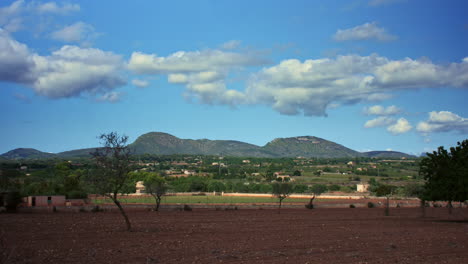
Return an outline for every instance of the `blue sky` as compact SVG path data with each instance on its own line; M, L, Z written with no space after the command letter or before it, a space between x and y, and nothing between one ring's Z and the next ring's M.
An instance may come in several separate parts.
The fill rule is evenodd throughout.
M327 139L359 151L378 150L396 150L414 154L432 150L442 145L447 147L467 138L468 130L468 20L466 13L468 2L461 0L446 1L414 0L298 1L92 1L0 1L0 137L0 154L19 147L29 147L48 152L55 152L98 146L97 135L113 131L128 135L132 141L142 134L153 131L167 132L181 138L234 139L262 146L275 138L311 135Z

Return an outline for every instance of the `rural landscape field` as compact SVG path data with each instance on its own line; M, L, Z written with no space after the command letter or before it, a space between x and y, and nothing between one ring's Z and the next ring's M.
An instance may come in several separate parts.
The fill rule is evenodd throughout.
M468 21L466 0L352 0L342 1L290 0L223 1L215 0L161 0L157 1L1 0L0 9L0 263L417 263L468 263Z

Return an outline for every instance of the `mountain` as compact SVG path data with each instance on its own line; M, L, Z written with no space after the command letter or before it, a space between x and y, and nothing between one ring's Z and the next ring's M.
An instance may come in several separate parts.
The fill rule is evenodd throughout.
M281 157L295 157L299 156L306 157L331 158L348 157L356 157L361 156L361 153L345 147L336 143L321 138L310 136L301 136L303 137L277 138L267 144L262 148Z
M57 154L42 152L41 151L31 148L19 148L12 150L5 153L0 156L7 159L40 159L55 158Z
M345 147L337 143L320 138L311 136L305 136L285 138L278 138L268 143L263 147L243 142L231 140L217 140L201 139L197 140L189 139L182 139L166 133L158 132L151 132L142 135L129 145L134 154L155 154L159 155L176 154L222 155L227 156L262 157L296 157L300 156L305 157L330 158L357 157L400 158L402 157L411 158L415 157L404 153L392 151L376 151L361 153ZM90 148L86 149L82 149L67 151L56 154L42 152L34 149L16 149L8 152L0 156L7 159L62 158L66 159L71 158L86 157L90 157L90 152L94 152L95 148Z
M228 140L214 140L202 139L198 140L186 139L182 139L166 133L156 132L152 132L143 135L137 138L134 143L130 144L130 147L134 150L135 154L191 154L214 155L237 156L268 157L275 156L269 153L268 153L258 146L238 141Z
M394 151L372 151L368 152L363 152L362 154L367 157L374 158L416 158L416 156L407 154L405 153Z
M92 156L89 154L97 149L95 148L85 148L87 149L82 149L67 151L58 153L57 155L61 158L84 158Z

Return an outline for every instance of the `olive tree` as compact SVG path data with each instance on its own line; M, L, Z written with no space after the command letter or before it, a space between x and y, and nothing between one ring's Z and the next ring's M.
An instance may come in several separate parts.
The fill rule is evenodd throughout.
M273 195L279 199L279 209L281 209L282 203L282 201L286 198L291 194L293 190L293 186L291 184L287 183L275 183L273 184L272 185L272 191Z
M153 196L155 200L156 205L155 207L155 211L158 211L159 209L162 197L166 194L168 187L167 189L167 184L165 179L155 173L148 173L144 179L145 192Z
M310 186L310 191L311 191L313 195L310 200L308 204L307 203L306 208L311 209L315 208L314 207L313 202L316 197L317 196L327 191L327 186L322 184L316 184L311 187Z
M91 153L95 163L95 170L86 179L91 190L98 194L100 194L111 199L118 208L126 223L127 231L131 231L131 224L127 215L119 200L118 196L133 184L132 179L129 173L131 170L131 164L130 159L131 151L127 144L128 137L124 135L118 135L115 131L107 134L102 134L98 137L101 141L103 147L97 149Z

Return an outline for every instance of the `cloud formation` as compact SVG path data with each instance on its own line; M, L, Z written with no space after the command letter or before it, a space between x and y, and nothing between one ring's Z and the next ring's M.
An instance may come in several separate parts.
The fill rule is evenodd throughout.
M135 79L133 79L132 82L133 85L140 88L144 88L149 86L149 82L145 80Z
M337 41L345 41L366 40L390 41L397 39L397 37L388 33L385 28L378 27L376 22L372 22L370 23L366 23L352 28L346 29L339 29L332 38Z
M91 48L86 49L75 46L65 46L53 52L48 56L42 56L32 52L26 45L15 40L6 32L0 29L0 81L4 81L20 83L30 86L37 94L51 98L61 98L79 96L87 93L92 95L109 91L124 84L124 80L120 75L120 70L123 64L120 56L113 53Z
M0 8L0 27L9 32L15 32L24 28L24 19L25 21L24 15L26 14L30 16L53 15L67 15L73 12L80 11L80 5L76 4L66 3L56 4L58 3L52 1L43 3L35 1L30 1L18 0L13 2L8 6Z
M191 52L180 51L172 54L166 57L161 57L154 54L147 54L139 52L134 52L131 57L128 63L128 67L132 72L140 74L167 75L169 83L181 84L185 85L187 89L184 95L188 98L194 98L201 103L212 104L222 104L235 105L245 103L245 95L237 90L229 90L226 86L226 79L229 73L246 67L264 65L269 62L255 53L241 53L218 50L205 50Z
M390 117L382 116L374 119L368 120L364 125L365 128L370 128L377 127L388 126L394 123L395 123L395 119Z
M457 132L461 134L465 134L468 133L468 118L463 118L458 115L448 111L433 111L429 113L429 119L425 121L418 123L416 130L419 132L426 134L434 132Z
M385 115L383 116L390 115L395 115L401 113L401 109L400 109L394 105L389 106L386 108L380 105L375 105L373 106L364 108L364 113L368 115Z
M80 21L53 32L51 34L52 39L53 39L65 42L88 43L94 39L98 35L95 31L94 27L90 25Z
M395 135L406 133L412 129L412 127L408 121L404 118L399 118L395 124L391 125L386 130Z

